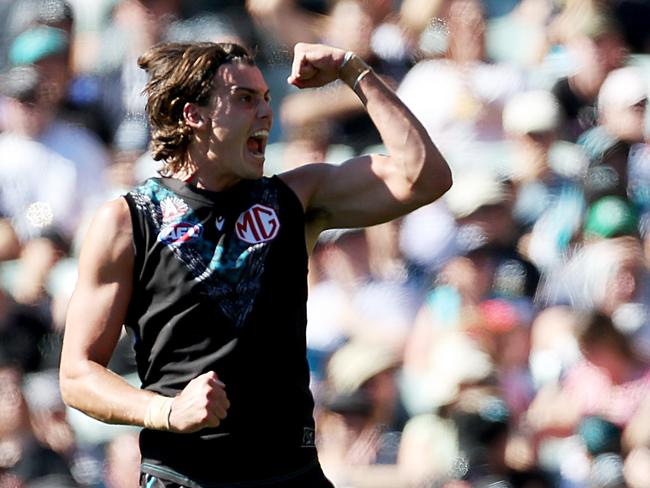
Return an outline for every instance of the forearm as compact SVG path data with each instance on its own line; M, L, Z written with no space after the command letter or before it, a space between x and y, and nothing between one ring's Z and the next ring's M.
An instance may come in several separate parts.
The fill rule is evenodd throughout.
M94 418L107 423L144 426L144 421L148 407L155 394L132 386L123 378L95 362L88 360L79 363L73 370L62 366L60 376L61 393L66 404Z
M437 199L451 186L451 172L445 160L432 141L426 130L419 121L390 88L372 70L360 77L353 72L345 72L345 65L340 76L352 88L362 101L369 115L376 127L389 154L392 165L391 171L396 171L404 181L406 189L412 197L422 204ZM356 69L359 74L364 72Z

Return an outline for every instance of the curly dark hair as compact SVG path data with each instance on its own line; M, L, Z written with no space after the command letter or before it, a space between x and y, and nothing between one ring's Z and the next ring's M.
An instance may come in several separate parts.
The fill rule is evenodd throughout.
M179 171L185 163L186 149L191 139L192 129L185 124L183 116L183 106L188 102L203 106L209 102L215 74L221 65L227 63L241 62L251 65L255 64L252 55L242 46L232 43L196 42L198 43L164 43L156 45L139 57L137 64L149 74L149 80L143 92L147 97L146 109L152 130L151 150L154 160L165 162L161 173L169 175Z

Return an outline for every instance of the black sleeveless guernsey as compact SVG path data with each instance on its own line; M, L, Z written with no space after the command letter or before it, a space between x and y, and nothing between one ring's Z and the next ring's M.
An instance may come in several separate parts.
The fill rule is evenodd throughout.
M134 289L125 325L132 331L139 376L143 388L168 396L177 395L195 376L214 370L225 385L231 408L219 427L192 434L180 434L144 429L139 437L144 471L174 481L179 478L199 481L201 486L216 486L233 481L269 479L305 469L315 464L313 401L310 391L305 339L307 286L307 253L304 234L304 212L296 194L277 177L242 181L224 192L208 192L172 178L152 178L125 196L131 211L135 248Z

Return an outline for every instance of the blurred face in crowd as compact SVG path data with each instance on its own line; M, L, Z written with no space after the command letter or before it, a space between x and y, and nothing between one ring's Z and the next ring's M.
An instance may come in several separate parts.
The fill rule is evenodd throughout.
M596 61L601 68L606 72L616 69L622 66L627 55L628 54L623 37L619 34L615 32L610 32L593 39L594 52Z
M36 64L43 79L43 85L44 95L51 104L56 105L62 102L65 98L71 74L68 61L68 51L41 59Z
M53 115L50 102L40 96L33 100L23 101L15 99L8 99L6 106L6 125L8 130L26 137L35 138L39 136L46 128L52 119Z
M620 305L634 301L639 288L640 276L642 270L644 266L643 261L643 254L640 242L634 238L628 237L623 237L617 239L614 243L614 251L617 257L617 266L610 274L607 284L607 290L601 308L608 313L613 313Z
M609 72L622 66L627 55L627 51L622 37L617 32L607 32L595 37L579 36L571 39L568 45L568 49L577 67L577 72L583 76L590 79L589 88L589 93L584 93L584 95L593 96L597 93L598 88Z
M265 157L265 150L272 123L272 112L268 87L259 68L243 63L228 63L219 67L214 85L213 95L209 104L205 107L196 106L201 121L205 121L202 129L196 131L198 145L206 144L207 158L215 163L214 167L224 176L240 179L254 179L262 176Z
M483 205L471 214L465 217L457 219L459 226L472 226L479 229L488 243L509 244L514 236L514 223L512 217L512 211L511 204L509 201L486 205Z
M611 105L605 109L602 115L602 120L609 133L623 141L631 143L636 143L644 141L645 116L647 108L648 99L644 98L632 105Z
M363 9L363 2L351 0L345 0L337 3L333 8L327 20L324 37L331 43L344 49L353 51L363 58L367 58L371 53L371 38L373 30L373 20L368 9Z

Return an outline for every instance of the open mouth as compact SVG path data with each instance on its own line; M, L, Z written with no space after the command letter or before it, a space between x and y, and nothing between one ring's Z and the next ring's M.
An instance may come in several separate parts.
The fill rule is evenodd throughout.
M251 135L247 140L246 144L247 148L254 156L259 158L264 156L265 149L267 144L269 134L269 130L258 130Z

